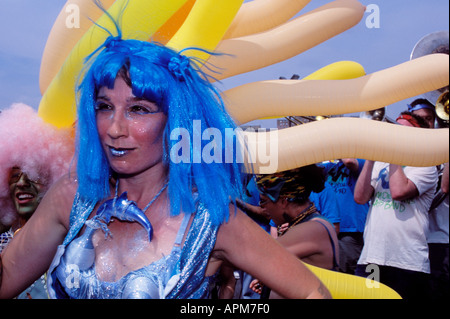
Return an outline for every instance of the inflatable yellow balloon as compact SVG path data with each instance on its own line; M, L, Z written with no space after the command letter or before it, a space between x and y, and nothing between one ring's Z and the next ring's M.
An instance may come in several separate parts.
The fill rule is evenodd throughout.
M210 51L214 50L222 38L242 4L243 0L214 1L210 0L197 0L189 15L186 20L177 32L166 45L178 51L188 47L198 47ZM208 58L208 54L196 51L184 53L187 55L195 54L195 56L205 60Z
M46 121L59 127L64 127L71 126L75 120L76 109L75 100L75 84L82 69L83 65L83 59L91 53L100 45L103 43L108 35L105 31L98 27L92 25L73 49L70 54L44 94L39 106L38 114ZM113 17L117 17L121 14L121 26L124 39L131 37L137 39L146 40L160 28L187 0L172 0L162 2L158 0L136 0L132 1L122 0L117 0L108 11ZM109 30L115 30L113 23L105 13L98 19L97 23ZM123 9L126 3L126 10ZM159 10L154 10L156 6Z
M350 61L340 61L328 65L318 70L303 78L303 80L341 80L357 78L362 76L366 74L364 69L362 65L356 62Z
M352 275L332 271L309 265L305 263L305 266L311 270L322 282L329 290L333 299L401 299L399 294L389 287L381 283L376 283L368 279Z
M164 23L155 33L151 38L151 41L157 42L165 45L172 38L182 25L185 21L191 10L196 1L194 0L188 0L185 4Z
M45 92L39 106L38 114L46 121L59 127L66 127L72 125L75 120L76 109L75 100L75 85L83 66L83 59L97 48L105 40L108 35L105 31L93 25L78 42ZM212 51L223 36L244 0L231 0L218 3L212 0L197 0L190 11L184 22L166 45L177 50L193 46ZM147 40L159 30L161 35L161 29L170 18L182 9L187 0L172 0L168 1L152 0L136 0L132 1L118 0L107 10L111 16L116 17L121 15L121 27L124 38L132 38L142 40ZM108 30L115 30L111 20L104 14L98 19L97 23ZM198 58L207 59L208 55L201 53L192 53L195 51L187 51L186 55L196 54ZM184 18L182 13L180 19Z
M68 0L55 21L46 42L41 62L39 77L39 82L41 94L45 94L44 93L62 66L66 58L70 53L76 44L92 25L103 13L95 4L93 0ZM106 10L113 4L115 0L102 0L101 2Z

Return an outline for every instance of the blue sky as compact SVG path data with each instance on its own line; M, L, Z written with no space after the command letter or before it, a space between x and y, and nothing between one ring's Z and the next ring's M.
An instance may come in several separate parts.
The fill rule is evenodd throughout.
M408 61L414 45L424 36L435 31L449 30L449 0L359 0L363 5L376 4L380 11L380 28L367 28L366 23L370 13L365 14L359 24L343 33L289 60L252 72L225 80L219 88L226 89L249 82L276 79L280 76L290 77L294 73L305 76L324 66L337 61L346 60L356 61L364 67L368 74ZM41 97L38 84L40 63L47 37L54 22L66 1L62 0L0 0L0 110L16 102L21 102L37 108ZM394 118L413 98L387 106L387 115ZM327 0L312 0L299 14L307 12L331 1Z

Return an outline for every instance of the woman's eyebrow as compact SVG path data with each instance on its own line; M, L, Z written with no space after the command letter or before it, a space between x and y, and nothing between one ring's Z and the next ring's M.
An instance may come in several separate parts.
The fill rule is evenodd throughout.
M102 99L100 100L110 101L110 98L108 96L100 95L98 97L97 95L97 100Z
M128 103L129 102L133 102L146 101L150 102L150 101L144 98L141 98L133 96L134 97L131 97L127 98Z

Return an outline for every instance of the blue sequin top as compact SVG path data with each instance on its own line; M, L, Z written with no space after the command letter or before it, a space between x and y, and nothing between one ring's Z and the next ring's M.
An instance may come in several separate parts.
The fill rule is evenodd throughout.
M109 282L101 281L95 272L95 264L90 268L81 270L77 265L66 265L65 260L65 254L81 229L85 224L96 203L82 200L78 194L75 199L70 218L70 229L62 245L59 246L48 273L48 289L50 298L104 299L133 299L150 298L161 299L165 298L194 299L208 298L210 283L213 277L204 277L210 254L215 244L218 227L213 225L208 211L199 203L191 225L188 230L187 227L190 215L185 215L174 245L170 254L154 262L147 266L130 272L116 282ZM182 248L181 242L186 230L188 234Z

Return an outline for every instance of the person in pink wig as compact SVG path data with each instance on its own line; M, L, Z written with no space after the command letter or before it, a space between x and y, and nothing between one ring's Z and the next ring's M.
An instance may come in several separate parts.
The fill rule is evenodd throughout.
M74 150L73 136L70 129L59 129L43 121L34 109L24 104L17 103L6 109L1 111L0 116L0 242L0 254L15 234L25 224L35 211L42 198L53 182L64 174L68 173ZM22 295L29 298L34 297L28 289ZM45 294L38 296L45 298Z

